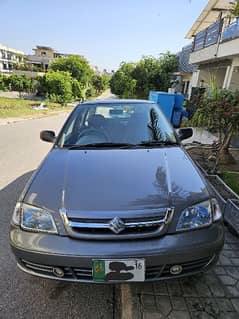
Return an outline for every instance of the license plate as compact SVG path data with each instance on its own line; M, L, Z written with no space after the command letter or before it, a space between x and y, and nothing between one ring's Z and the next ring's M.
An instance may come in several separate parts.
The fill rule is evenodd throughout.
M145 281L145 259L119 259L105 260L99 259L101 260L92 260L93 276L93 280L98 282L121 281Z

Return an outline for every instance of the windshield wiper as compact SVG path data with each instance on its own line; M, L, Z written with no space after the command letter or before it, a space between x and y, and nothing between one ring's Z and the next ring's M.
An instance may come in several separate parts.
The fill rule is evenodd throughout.
M136 145L135 144L125 143L120 143L106 142L103 142L99 143L93 143L78 145L68 145L70 146L65 145L64 147L65 147L71 150L83 149L90 148L122 148L135 148Z
M174 146L179 144L176 142L165 140L167 141L143 141L139 144L136 145L139 146L156 146L154 147L161 146Z

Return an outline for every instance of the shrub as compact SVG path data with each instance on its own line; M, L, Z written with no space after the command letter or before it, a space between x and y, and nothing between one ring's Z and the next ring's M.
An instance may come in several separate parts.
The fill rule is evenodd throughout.
M0 91L7 91L8 89L8 84L7 77L3 75L0 75Z
M17 91L19 92L19 96L21 96L23 92L30 92L33 90L32 79L24 75L12 74L11 76L7 77L6 81L8 84L8 86L9 90L13 91Z
M53 102L64 104L72 100L73 96L72 89L72 80L71 76L69 72L55 71L49 71L45 76L45 83L44 83L46 91L46 96Z

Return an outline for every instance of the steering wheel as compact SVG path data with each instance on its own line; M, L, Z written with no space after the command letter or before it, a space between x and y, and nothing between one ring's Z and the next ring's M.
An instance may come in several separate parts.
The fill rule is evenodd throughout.
M78 140L84 136L87 135L95 135L99 136L99 135L103 136L106 141L108 142L109 140L109 138L107 134L103 131L97 130L99 129L91 128L87 128L85 129L79 134L78 139Z

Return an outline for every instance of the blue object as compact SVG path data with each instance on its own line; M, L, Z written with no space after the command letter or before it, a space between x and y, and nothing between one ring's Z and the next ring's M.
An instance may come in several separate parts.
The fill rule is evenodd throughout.
M180 127L182 116L182 112L179 110L180 111L176 110L173 112L172 120L173 121L171 121L175 128L176 127Z
M188 117L188 113L183 109L184 96L183 94L173 93L160 92L154 91L150 91L149 96L149 100L153 101L158 104L168 119L173 125L176 128L180 126L182 117Z
M182 109L184 100L184 95L182 94L177 94L179 93L173 95L175 95L175 107L181 109Z

